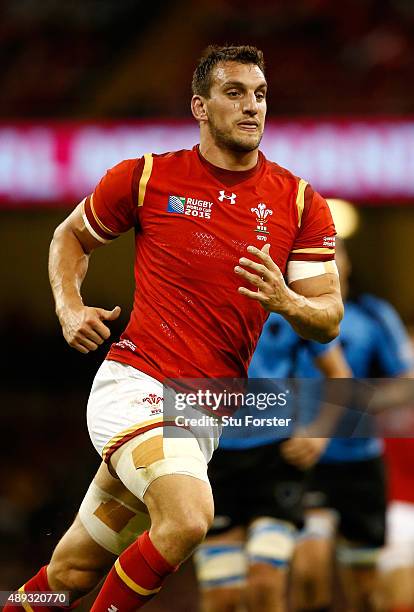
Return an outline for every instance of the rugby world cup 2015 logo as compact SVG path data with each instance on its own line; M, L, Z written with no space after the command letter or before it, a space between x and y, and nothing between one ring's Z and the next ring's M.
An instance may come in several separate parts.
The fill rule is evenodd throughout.
M256 228L254 231L258 233L257 240L267 241L267 237L263 234L269 234L267 227L267 220L269 216L273 215L272 209L268 209L265 203L259 203L256 208L251 208L251 212L256 215Z
M168 198L168 202L167 211L170 212L180 213L183 214L185 210L186 201L186 197L172 196L170 195Z

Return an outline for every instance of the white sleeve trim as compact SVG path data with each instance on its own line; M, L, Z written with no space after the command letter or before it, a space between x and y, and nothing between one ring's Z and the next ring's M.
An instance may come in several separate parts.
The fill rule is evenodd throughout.
M312 261L289 261L287 268L287 276L288 284L298 280L319 276L328 273L332 273L338 275L337 267L335 261L320 262Z
M110 242L110 240L102 238L92 227L89 222L86 215L84 207L85 202L86 198L81 202L82 206L82 217L85 225L91 235L96 239L102 243L106 244L106 243Z

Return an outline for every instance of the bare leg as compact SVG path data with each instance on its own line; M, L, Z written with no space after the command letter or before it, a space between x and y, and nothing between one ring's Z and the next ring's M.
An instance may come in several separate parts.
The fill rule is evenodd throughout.
M204 566L201 554L196 554L195 561L200 590L201 612L240 612L245 609L243 604L247 565L244 550L244 545L246 534L245 528L235 527L221 534L207 537L200 552L205 548L214 547L223 547L223 555L214 555L213 560L208 560L208 565ZM212 587L206 588L205 584L211 576L222 579L231 578L235 574L242 575L241 583L236 586L228 585L224 582L221 587ZM234 546L240 547L239 552L235 552L228 548ZM228 554L228 550L233 551Z
M214 513L214 505L210 485L205 482L194 477L180 474L174 474L158 477L149 487L144 497L151 519L150 537L154 545L163 557L172 565L176 565L184 561L204 539L213 519Z
M320 538L316 539L310 538L299 542L294 557L292 569L292 593L293 609L299 611L329 608L332 602L332 574L334 554L334 541L329 539Z
M263 563L250 565L246 590L247 608L249 612L285 612L287 609L287 583L288 567L274 567L269 564Z
M378 610L378 589L379 585L376 567L349 567L340 565L340 575L348 601L349 610L353 612L373 612Z

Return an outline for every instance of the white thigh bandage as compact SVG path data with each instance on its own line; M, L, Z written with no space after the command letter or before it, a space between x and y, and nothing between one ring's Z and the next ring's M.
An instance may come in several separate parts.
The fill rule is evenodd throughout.
M150 527L150 519L148 514L142 512L107 493L92 482L80 507L79 516L85 528L93 539L104 548L118 556L142 533Z
M194 560L197 577L200 588L204 590L208 589L236 587L243 587L246 581L247 565L247 559L244 550L243 544L236 544L203 544L196 552L194 556Z
M331 273L338 275L337 267L335 261L320 262L312 261L289 261L287 267L287 280L289 284L295 281L322 275L324 274Z
M292 557L295 545L296 533L296 528L290 523L271 518L262 518L253 522L248 531L248 538L246 548L249 563L266 563L278 567L287 565L290 561Z
M207 470L207 463L197 439L188 431L182 430L178 438L175 428L164 427L162 430L158 429L152 430L140 435L126 443L118 450L119 458L115 468L118 476L123 483L138 499L143 500L146 491L152 482L163 475L181 474L191 476L208 483Z

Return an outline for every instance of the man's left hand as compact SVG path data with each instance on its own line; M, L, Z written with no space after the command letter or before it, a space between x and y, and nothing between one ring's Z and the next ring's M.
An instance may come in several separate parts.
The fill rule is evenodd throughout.
M234 267L234 272L256 287L258 291L253 291L243 287L238 288L239 293L259 302L266 311L279 312L281 313L287 310L289 302L289 289L286 284L279 268L272 259L269 254L270 248L270 244L266 244L261 250L256 247L252 246L247 247L248 252L258 258L259 262L253 261L245 257L239 258L239 264L254 271L255 273L250 272L239 266Z

